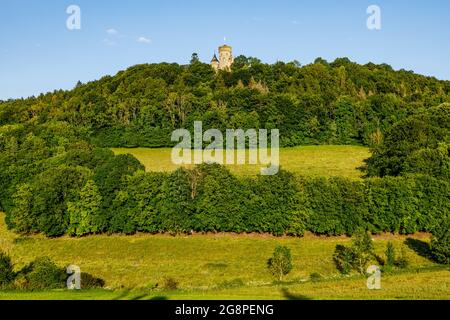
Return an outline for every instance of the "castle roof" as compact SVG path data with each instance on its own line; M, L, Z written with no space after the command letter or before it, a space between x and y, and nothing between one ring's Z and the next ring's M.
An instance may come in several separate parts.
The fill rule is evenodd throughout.
M220 47L219 46L219 50L226 49L232 50L231 49L233 48L230 46L225 44L223 45Z
M211 61L212 62L219 62L219 61L217 57L215 53Z

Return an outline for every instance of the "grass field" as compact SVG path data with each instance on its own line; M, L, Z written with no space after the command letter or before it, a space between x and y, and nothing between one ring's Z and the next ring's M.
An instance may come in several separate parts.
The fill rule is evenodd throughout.
M363 174L357 168L363 164L363 160L371 156L368 148L356 146L301 146L303 147L285 148L280 149L280 163L282 168L286 170L304 175L313 176L341 176L353 178L359 178ZM112 150L117 154L132 154L144 165L147 171L172 171L178 167L171 160L171 153L172 149L165 148L161 149L137 148L133 149L118 148ZM262 165L248 165L228 165L229 169L233 172L240 175L251 175L258 174Z
M0 292L0 299L247 299L450 299L450 270L437 265L410 248L405 246L411 269L395 273L383 274L381 290L367 290L365 277L353 276L346 279L338 274L331 259L335 244L348 243L349 239L345 237L319 237L308 235L302 238L276 237L265 235L237 235L227 234L180 236L158 235L112 236L102 235L76 239L70 238L48 239L41 236L20 237L8 231L0 214L0 248L10 254L18 269L37 257L49 256L60 265L77 264L83 271L105 279L107 288L103 290L90 290L78 292L60 291L28 292L8 291ZM276 284L266 268L266 262L276 245L282 244L291 248L295 267L282 284ZM398 249L402 246L407 236L381 235L374 238L377 253L382 254L388 241L392 240ZM179 290L167 291L156 288L168 276L179 282ZM429 235L419 234L414 236L417 242L423 244L428 241ZM322 275L320 282L312 282L308 279L313 271Z
M398 250L404 248L410 264L408 269L382 274L382 290L367 290L365 277L355 275L346 278L338 273L331 258L336 244L347 244L351 240L346 237L319 237L308 234L301 238L260 235L211 234L173 237L169 235L100 235L81 238L66 237L51 239L40 236L21 237L7 230L4 220L4 214L0 214L0 248L11 256L17 270L38 257L48 256L61 266L72 264L80 266L82 271L104 279L106 283L106 289L73 291L60 290L25 292L19 291L0 291L0 299L220 299L450 299L450 269L436 264L428 258L425 250L430 236L426 234L417 234L410 237L387 234L373 237L377 254L383 255L388 241L392 241ZM357 179L362 175L357 169L370 154L367 148L351 146L317 146L280 149L280 161L284 169L305 175L322 176L344 176ZM132 153L143 163L148 171L170 171L177 168L171 161L171 149L113 149L116 154ZM286 245L292 250L294 269L281 283L274 282L266 267L266 262L277 245ZM231 171L240 175L252 175L259 172L260 165L230 166ZM178 282L178 289L170 291L161 288L165 278L172 278ZM310 278L311 273L320 273L321 279L314 283Z

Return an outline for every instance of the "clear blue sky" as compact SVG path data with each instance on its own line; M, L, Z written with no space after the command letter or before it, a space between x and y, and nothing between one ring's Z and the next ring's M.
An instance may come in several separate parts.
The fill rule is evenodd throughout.
M255 56L266 62L299 60L302 64L310 63L319 56L331 61L338 57L347 57L359 63L387 63L398 69L402 68L442 79L450 79L450 0L425 1L389 0L317 0L313 1L285 0L272 1L262 0L209 0L177 0L70 0L0 0L0 99L24 97L58 89L71 89L79 79L83 82L97 79L104 75L112 74L137 63L170 62L187 63L192 53L197 51L202 61L209 62L215 49L227 39L227 43L233 46L235 55ZM366 10L370 4L377 4L382 10L382 29L378 31L369 31L366 26L367 15ZM81 7L81 30L69 31L66 27L67 14L66 9L71 3Z

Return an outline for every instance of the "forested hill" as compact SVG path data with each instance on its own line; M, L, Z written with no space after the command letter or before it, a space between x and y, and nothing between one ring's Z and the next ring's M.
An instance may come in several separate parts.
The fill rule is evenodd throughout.
M402 71L394 71L387 65L359 65L342 58L330 64L319 59L314 64L302 67L295 63L263 64L257 60L238 57L232 71L215 74L211 67L194 59L190 65L163 64L141 65L91 83L78 85L72 91L60 91L25 100L13 100L0 103L0 211L6 212L6 222L11 230L24 234L43 233L48 236L75 235L80 236L95 233L178 232L267 232L279 235L301 235L306 231L329 235L351 234L360 228L376 232L403 232L431 231L441 244L443 261L448 261L448 244L450 215L450 102L450 83ZM303 144L363 144L373 146L373 155L366 163L366 175L377 177L356 181L344 178L300 177L283 170L272 176L237 177L220 165L203 165L189 170L181 168L169 173L145 172L142 164L131 155L115 155L107 146L167 146L173 129L183 127L192 129L193 121L204 121L204 128L278 128L283 146Z
M395 123L422 110L450 101L450 82L415 74L409 71L395 71L388 65L359 65L343 57L331 63L319 58L312 65L300 66L298 62L265 64L257 59L238 56L230 72L221 72L216 75L211 67L195 59L187 66L165 63L135 66L112 77L106 76L99 80L85 84L79 83L72 91L57 91L33 98L0 102L0 126L10 125L19 133L39 130L60 131L71 130L74 135L88 136L95 145L108 147L133 146L159 147L171 145L170 132L177 128L192 128L193 121L203 121L204 128L255 128L280 129L282 146L308 144L355 144L374 145L381 141L384 133ZM67 136L62 131L58 135Z

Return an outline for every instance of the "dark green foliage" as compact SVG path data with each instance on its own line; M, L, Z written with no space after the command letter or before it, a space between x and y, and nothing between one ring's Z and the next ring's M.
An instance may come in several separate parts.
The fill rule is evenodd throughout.
M312 273L311 273L309 277L310 281L314 282L318 282L323 279L322 275L316 272Z
M363 229L358 229L355 233L352 238L352 242L351 246L336 245L335 251L333 255L333 260L337 269L343 274L349 274L351 270L355 270L361 274L365 274L368 263L374 256L374 249L372 240L369 234Z
M59 267L47 257L43 257L35 260L21 271L24 273L27 284L27 289L51 289L64 288L67 275L64 269Z
M5 253L1 251L0 252L0 289L1 289L7 286L13 281L15 277L15 273L13 269L13 265L11 261L11 258Z
M111 205L111 203L114 198L115 191L119 190L123 184L125 176L132 175L135 171L144 169L137 159L130 155L119 155L108 159L104 164L95 168L94 180L100 191L103 197L103 207L106 208Z
M352 248L342 245L336 245L335 251L333 255L333 260L338 271L346 275L350 274L351 271L354 265L355 257L355 253Z
M450 156L448 146L450 142L450 103L445 103L437 107L430 108L406 118L394 124L386 133L383 143L376 147L372 157L367 160L367 172L369 176L396 176L407 173L412 173L429 174L441 178L449 178L449 170Z
M202 120L206 129L215 128L221 129L250 124L262 128L280 127L282 146L305 144L354 144L377 145L378 141L374 136L377 132L384 134L396 122L422 108L429 108L449 100L449 86L447 82L401 70L396 72L390 66L373 64L359 65L345 58L329 63L319 58L312 64L301 66L297 62L266 64L255 58L242 56L236 59L231 72L220 72L216 75L210 66L199 61L194 54L191 64L183 66L168 63L137 65L120 72L113 77L107 76L97 81L77 86L72 91L57 91L32 98L0 102L0 126L30 123L40 126L51 122L52 126L46 126L44 139L54 133L76 136L80 134L88 138L98 146L107 147L155 147L170 146L170 131L182 127L191 128L194 120ZM69 127L76 129L71 133Z
M341 178L309 178L299 177L280 169L277 175L248 178L234 176L225 168L216 164L209 165L205 164L190 170L179 169L171 173L145 173L133 162L120 157L116 168L108 159L96 176L103 189L97 188L97 183L91 180L92 171L85 167L73 167L61 166L40 175L31 184L20 185L14 197L15 208L8 214L10 226L21 233L42 232L50 236L57 236L68 233L78 235L101 232L132 234L136 232L156 233L161 232L179 233L202 232L253 232L301 236L307 230L317 234L334 235L353 235L360 227L375 233L386 232L397 232L408 234L420 231L430 231L450 210L450 182L427 176L391 177L369 179L358 181ZM109 203L104 201L104 197L110 197Z
M9 288L17 289L36 290L61 289L65 288L68 276L65 271L65 269L58 266L48 257L44 257L38 258L26 266L16 273L13 270L13 265L10 258L4 253L0 251L0 289ZM100 288L104 286L105 282L101 279L86 273L81 272L81 285L82 289Z
M193 230L212 231L229 231L244 232L249 225L244 221L245 217L242 211L242 203L246 200L242 186L242 182L223 167L216 164L211 165L203 165L191 171L189 175L191 194L194 204L192 207L195 212L195 216Z
M373 232L399 232L405 234L409 234L420 231L430 231L438 219L443 215L450 210L449 194L450 188L449 182L426 176L417 176L413 177L386 177L382 179L369 179L365 181L367 197L368 214L366 218L367 228Z
M193 191L192 172L185 169L179 169L170 174L164 182L161 188L164 195L160 208L162 217L160 221L161 230L177 233L192 230L193 218L193 214L192 201L194 196Z
M351 235L358 228L363 225L363 220L367 215L367 209L364 191L364 183L341 178L311 178L303 181L310 211L310 215L308 229L315 233L333 235L347 234Z
M450 264L450 218L448 215L437 224L432 232L433 235L430 247L431 248L431 252L435 260L440 263L445 264Z
M244 213L243 220L248 231L267 232L277 235L289 234L294 235L303 235L306 229L306 224L308 215L305 206L305 199L299 191L299 187L296 183L294 176L291 173L281 170L276 175L268 176L261 176L253 180L247 181L247 188L251 191L248 195L248 200L244 202L243 207L247 208Z
M289 248L284 246L277 246L271 258L267 262L267 266L269 270L277 279L277 280L282 281L283 277L289 273L293 269L291 253Z
M89 273L81 272L80 278L81 284L81 289L89 289L100 288L104 287L105 283L105 281L90 274Z
M450 143L439 143L438 147L434 149L428 148L418 150L411 153L406 159L404 165L404 173L420 173L422 174L440 178L450 180Z
M119 232L129 234L137 232L265 232L277 235L302 235L306 230L325 235L353 234L360 228L375 232L401 232L433 231L438 222L450 212L449 151L449 109L450 83L402 71L394 71L387 65L369 64L362 66L343 58L330 63L322 59L303 67L298 62L266 64L255 58L237 57L231 72L214 72L210 66L194 58L191 64L184 66L166 63L134 66L114 76L79 85L71 91L57 91L32 98L0 102L0 210L5 211L8 227L20 233L43 233L52 237L70 233L79 235L97 232ZM183 128L192 129L194 121L203 121L203 129L252 128L280 129L281 146L307 144L364 144L374 147L374 155L367 162L367 175L384 177L357 181L341 178L300 178L282 170L277 175L252 178L236 177L221 166L203 165L190 170L180 169L171 173L145 173L142 165L130 155L115 156L110 150L100 147L171 146L170 135L173 129ZM440 241L442 232L436 232L435 248ZM81 215L86 223L78 229Z
M387 267L391 267L395 265L397 260L395 248L392 242L388 242L386 248L385 254L386 258L385 265Z

